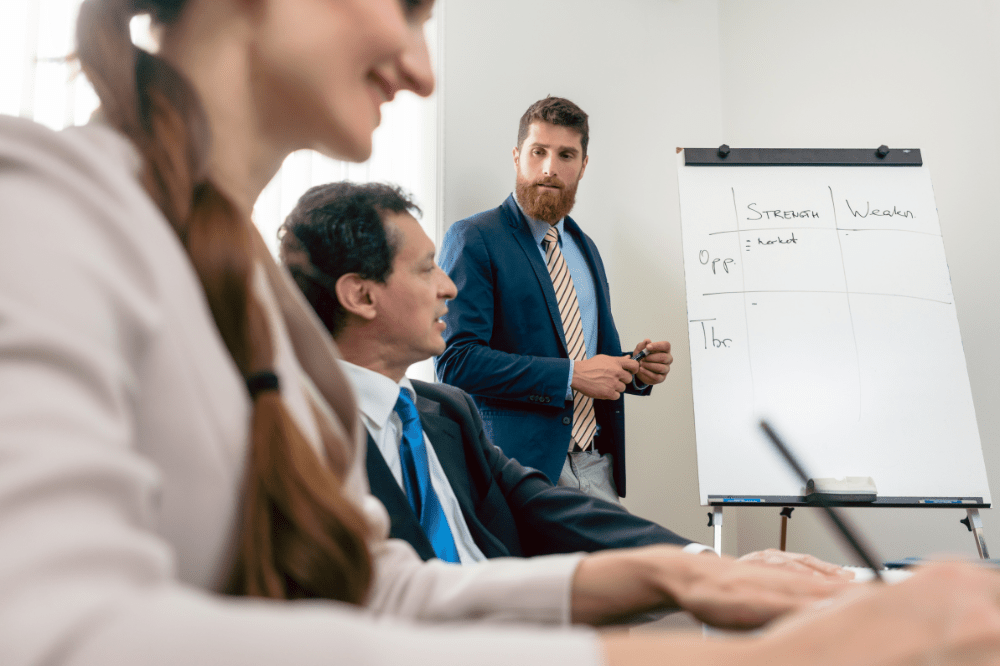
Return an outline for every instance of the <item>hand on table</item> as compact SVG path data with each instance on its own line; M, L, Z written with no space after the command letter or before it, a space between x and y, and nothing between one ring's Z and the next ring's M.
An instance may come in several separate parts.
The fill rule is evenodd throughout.
M575 621L600 623L624 614L679 607L704 622L714 626L732 629L746 629L758 627L780 616L833 596L852 584L838 577L817 576L810 572L737 561L732 558L683 553L678 547L658 545L627 550L599 552L586 557L578 567L574 583L573 611Z
M848 579L834 576L816 576L817 570L810 567L777 567L773 564L765 565L752 560L739 561L724 557L699 559L698 565L682 583L671 590L678 605L703 622L716 627L731 629L747 629L759 627L787 613L795 611L840 593L848 585Z
M810 555L782 551L775 549L766 549L766 550L749 553L739 558L739 562L753 563L773 567L787 568L801 572L850 580L854 578L854 573L837 565L823 561Z
M604 635L602 642L608 664L1000 664L1000 573L975 564L945 563L919 568L911 578L893 585L873 583L842 586L842 594L778 621L759 634L709 642L699 635L672 634ZM818 582L828 578L808 576Z
M972 563L938 563L916 569L912 577L893 585L874 583L854 585L831 603L783 619L761 637L761 663L874 664L1000 664L1000 572Z

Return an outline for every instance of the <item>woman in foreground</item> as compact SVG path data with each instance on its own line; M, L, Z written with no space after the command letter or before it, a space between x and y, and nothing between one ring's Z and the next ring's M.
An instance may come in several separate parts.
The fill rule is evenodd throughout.
M383 103L405 88L426 96L434 88L422 30L433 0L86 0L78 26L80 60L102 101L99 121L58 134L17 119L0 119L0 185L5 237L0 252L0 655L3 662L234 663L711 662L994 661L1000 658L1000 583L990 574L955 564L931 569L890 591L859 585L826 606L790 616L762 636L721 641L690 637L601 636L588 629L504 627L500 623L600 623L647 609L681 606L722 627L751 627L839 592L835 582L659 548L456 566L421 562L407 546L388 539L385 510L368 494L354 400L335 363L337 352L286 276L277 269L249 220L254 201L290 151L310 147L344 159L365 160ZM136 50L129 38L129 19L146 10L163 29L157 57Z

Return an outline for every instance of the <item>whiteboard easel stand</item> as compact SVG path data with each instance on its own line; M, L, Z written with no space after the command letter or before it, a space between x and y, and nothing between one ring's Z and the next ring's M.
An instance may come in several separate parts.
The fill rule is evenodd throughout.
M967 527L970 532L973 532L978 552L981 559L989 559L989 553L985 542L982 524L978 509L970 507L967 511L967 517L960 521Z
M712 513L709 514L709 527L714 527L714 549L719 556L722 556L722 536L723 514L723 508L720 506L715 506Z
M967 517L959 521L973 534L979 558L986 560L990 558L988 548L985 542L983 527L979 511L979 507L989 507L987 504L977 507L966 507ZM726 503L732 506L759 506L783 507L781 514L784 529L794 507L821 507L815 503L805 502L803 497L802 502L764 502L766 499L751 503L747 502L742 503L734 502ZM714 528L714 538L713 549L721 556L723 552L722 542L723 511L725 506L714 503L712 512L708 514L709 519L708 526ZM887 499L880 502L839 504L833 506L840 507L886 507L905 508L919 506L913 502L900 503L897 499ZM949 508L948 504L934 505ZM963 502L973 502L973 498Z
M869 166L878 165L902 167L911 166L918 167L923 164L920 149L890 150L885 144L872 151L868 149L731 149L726 143L716 148L685 148L685 165L690 166ZM973 535L981 559L990 558L978 509L991 507L980 498L938 498L884 497L869 503L846 503L834 505L840 507L953 507L957 505L966 509L967 517L961 521ZM819 506L815 503L807 502L805 497L783 496L750 498L717 496L713 499L710 494L708 504L714 509L709 515L709 527L714 527L714 551L722 555L722 533L724 505L759 506L782 506L783 530L794 506Z
M794 508L790 507L784 507L780 513L781 519L780 543L779 547L781 551L786 551L786 543L788 522L791 518L791 514Z

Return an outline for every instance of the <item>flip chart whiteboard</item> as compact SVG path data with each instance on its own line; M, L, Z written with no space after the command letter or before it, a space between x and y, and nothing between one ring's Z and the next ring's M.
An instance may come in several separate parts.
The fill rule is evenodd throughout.
M803 497L803 484L769 446L756 424L766 417L798 452L807 471L815 477L871 476L881 497L893 497L903 503L991 501L946 257L929 173L926 166L686 166L684 150L678 156L682 233L700 495L703 506L727 498Z

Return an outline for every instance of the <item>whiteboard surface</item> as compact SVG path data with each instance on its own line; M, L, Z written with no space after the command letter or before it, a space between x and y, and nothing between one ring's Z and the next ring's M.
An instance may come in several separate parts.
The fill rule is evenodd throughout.
M766 417L800 457L805 469L814 477L872 476L880 497L982 497L985 504L991 499L930 175L926 167L687 167L680 151L678 169L700 496L704 506L710 496L803 496L804 485L779 458L756 424Z

